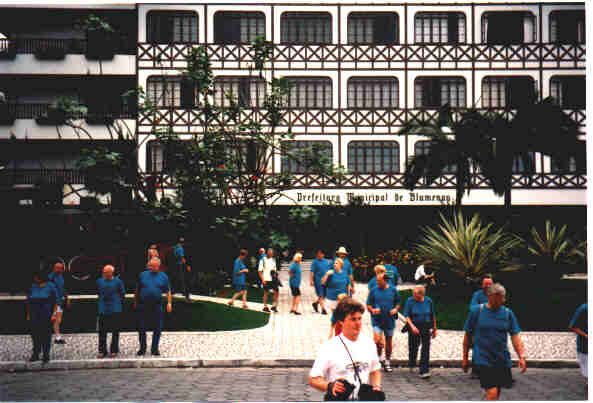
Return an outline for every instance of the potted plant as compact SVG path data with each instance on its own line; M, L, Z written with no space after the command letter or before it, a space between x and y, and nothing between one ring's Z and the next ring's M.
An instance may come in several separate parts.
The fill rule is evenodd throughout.
M98 16L92 14L82 21L82 25L86 32L87 38L87 46L85 55L88 60L112 60L115 54L116 44L115 31L111 25Z
M60 125L65 124L67 120L81 114L86 114L86 107L79 105L77 101L71 97L65 96L59 96L52 104L48 105L47 112L36 118L36 122L41 125Z

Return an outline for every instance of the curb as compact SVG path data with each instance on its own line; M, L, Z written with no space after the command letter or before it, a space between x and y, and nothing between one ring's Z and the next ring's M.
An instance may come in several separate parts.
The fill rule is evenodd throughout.
M20 372L53 371L66 370L101 369L151 368L257 368L264 367L287 368L311 368L314 360L308 359L240 359L218 360L151 358L149 359L100 359L78 360L57 360L44 364L40 362L11 361L7 362L0 362L0 372L7 372L11 373ZM579 368L578 360L555 360L537 359L527 361L528 368ZM453 368L461 368L461 360L431 360L430 367ZM391 360L393 367L407 368L407 360ZM516 367L517 360L513 360L513 366Z

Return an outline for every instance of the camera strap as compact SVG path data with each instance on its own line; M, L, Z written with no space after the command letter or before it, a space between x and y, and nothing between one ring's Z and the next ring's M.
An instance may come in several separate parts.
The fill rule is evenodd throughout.
M358 379L359 385L362 385L362 382L360 376L359 377L358 367L354 362L352 357L346 345L342 339L342 335L339 335L338 337L344 346L353 365L353 366L355 373L356 378Z

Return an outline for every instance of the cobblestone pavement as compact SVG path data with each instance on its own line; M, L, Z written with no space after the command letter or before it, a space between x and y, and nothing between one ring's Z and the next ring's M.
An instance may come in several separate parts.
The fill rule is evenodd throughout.
M78 370L63 372L17 373L0 375L0 401L227 401L322 401L322 394L307 385L309 368L210 368L182 369L151 369ZM389 400L481 400L483 393L480 388L478 380L472 380L458 368L433 369L433 376L428 380L420 379L417 374L410 374L407 369L397 369L383 377L383 388ZM504 400L587 400L586 382L577 369L528 369L524 375L514 371L515 385L511 390L503 389L501 396Z
M214 360L248 359L271 360L311 360L315 358L319 346L328 339L330 326L329 315L314 313L311 304L315 301L314 289L309 284L309 262L303 263L301 317L289 314L291 301L287 270L281 270L280 278L284 285L280 290L279 313L271 315L269 323L262 328L229 332L164 332L161 340L160 351L163 358ZM568 332L523 332L522 337L529 359L536 360L576 360L576 349L575 336ZM67 345L52 345L51 360L89 360L94 358L97 352L97 334L65 334ZM460 360L463 334L459 331L441 331L431 344L431 360ZM31 340L29 335L0 335L0 362L22 362L29 358L31 350ZM137 332L130 332L120 335L120 358L135 359L138 346ZM396 330L394 337L394 348L392 356L393 360L407 360L407 336ZM356 284L355 298L365 302L368 291L366 284ZM363 334L371 337L370 316L366 312L363 318ZM207 300L224 303L229 300L209 297L193 296L193 300ZM249 309L262 310L263 304L248 302ZM511 348L512 358L517 358ZM397 288L409 288L408 284ZM149 331L148 344L152 337Z

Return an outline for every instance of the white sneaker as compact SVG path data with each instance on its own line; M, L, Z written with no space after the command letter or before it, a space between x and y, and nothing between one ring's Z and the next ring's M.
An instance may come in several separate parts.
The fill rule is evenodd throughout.
M419 377L424 378L428 378L432 375L431 374L430 372L427 372L419 375L421 376Z

